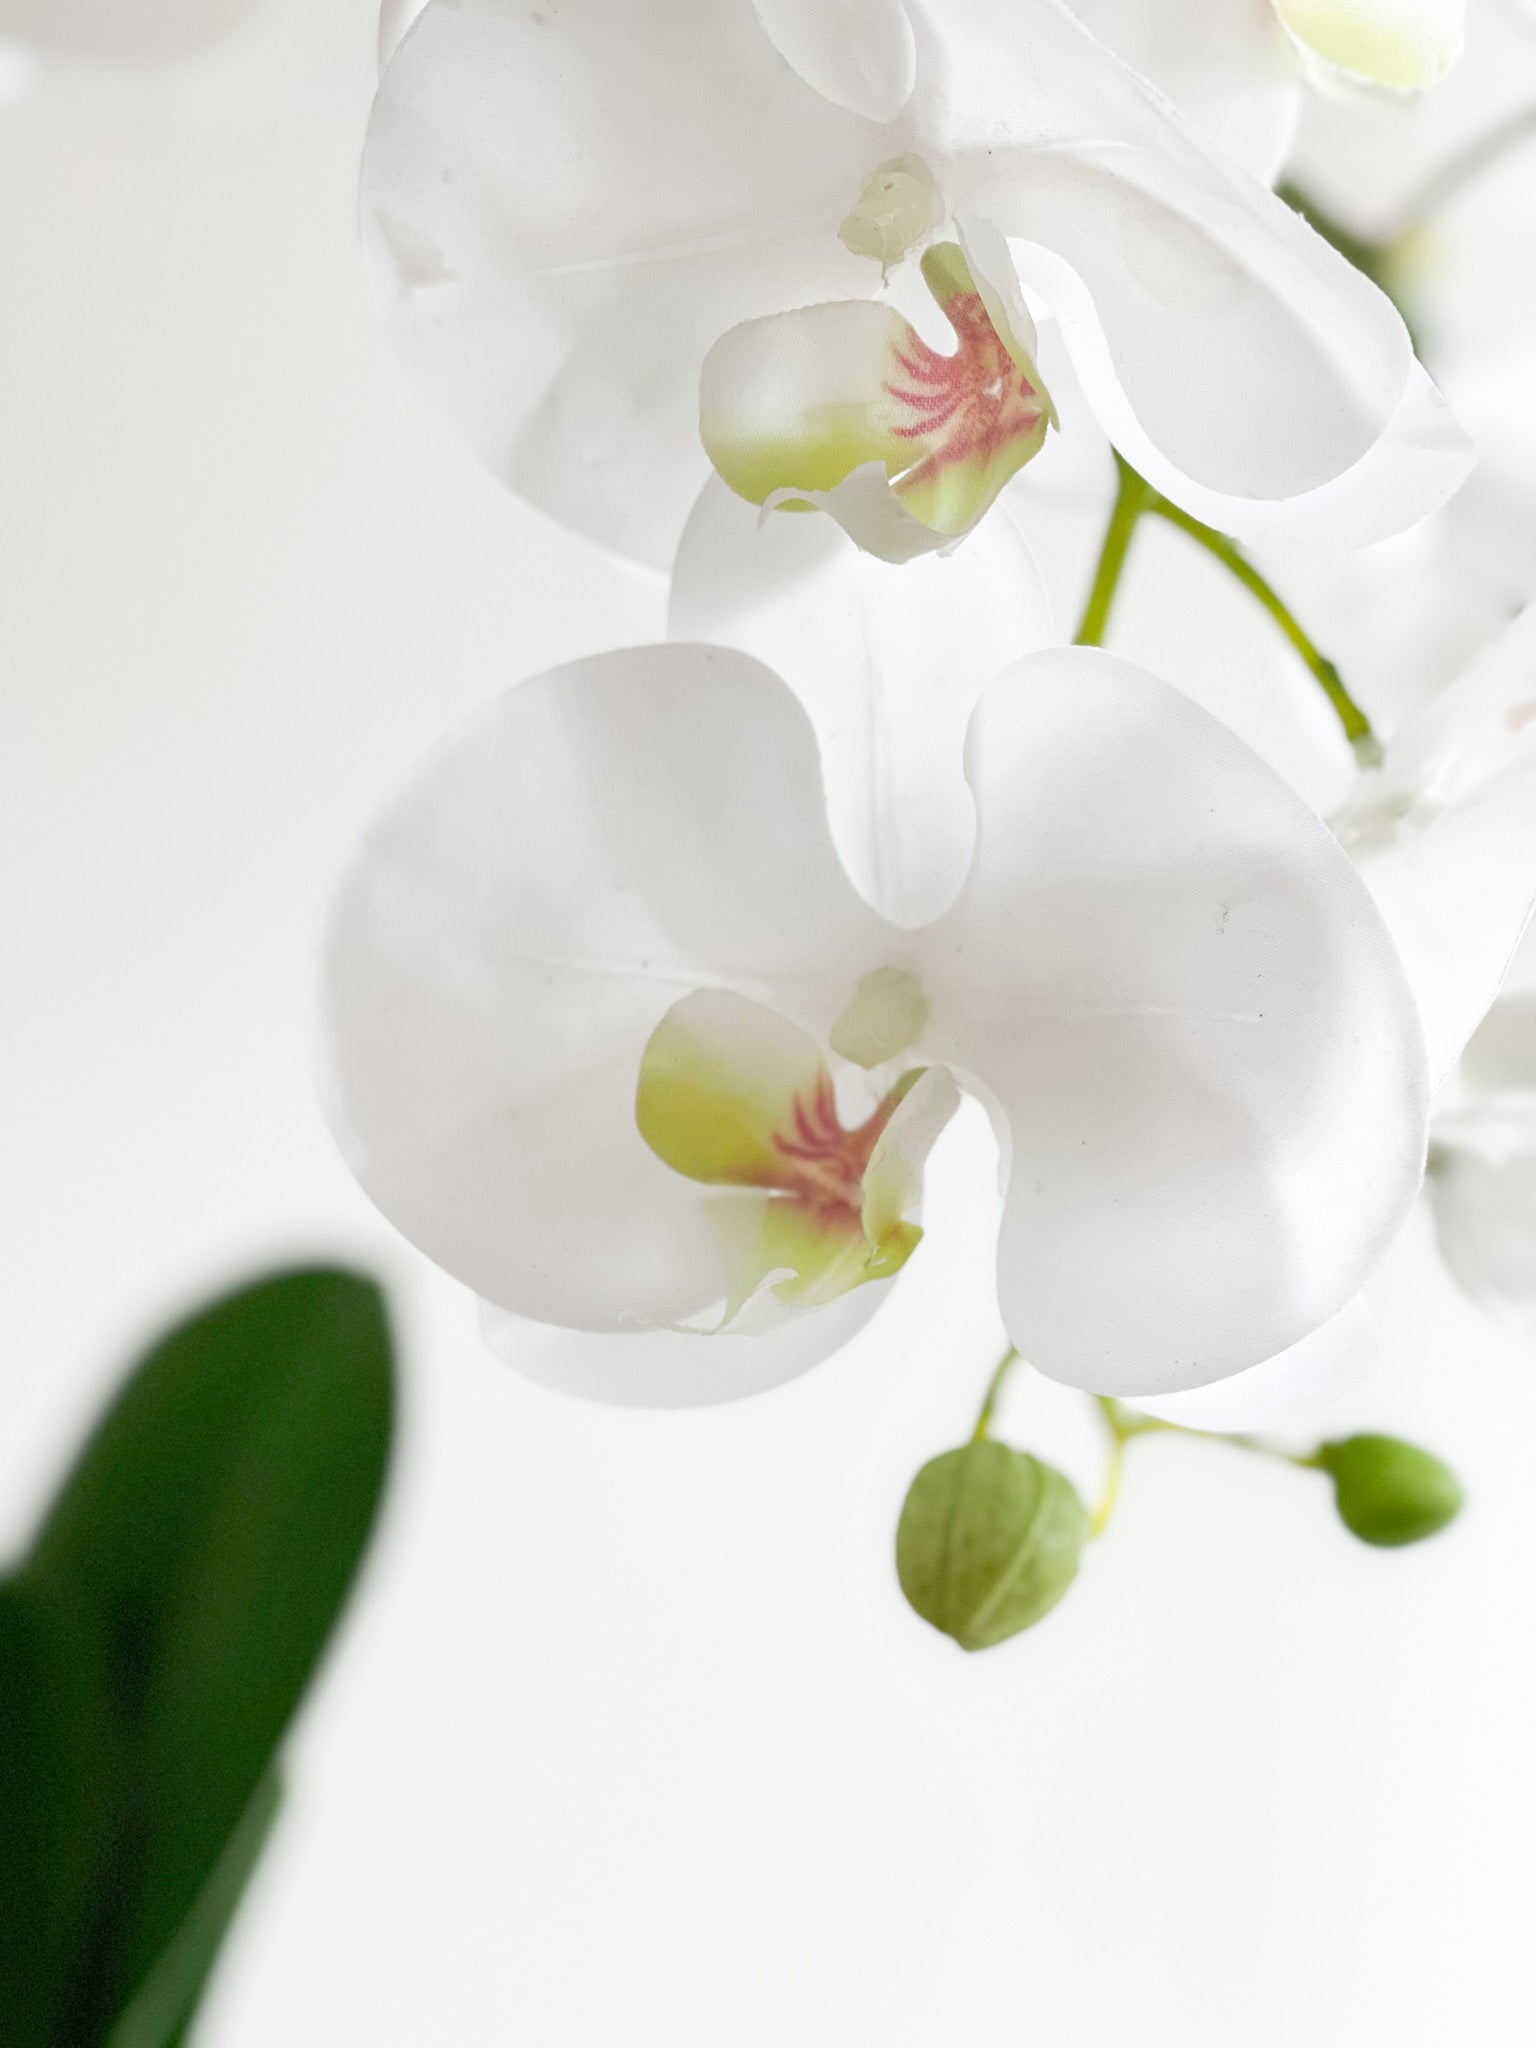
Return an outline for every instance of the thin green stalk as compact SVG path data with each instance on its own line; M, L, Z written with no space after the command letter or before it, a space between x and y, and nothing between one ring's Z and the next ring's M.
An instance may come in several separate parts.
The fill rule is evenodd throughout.
M1118 488L1085 609L1073 643L1082 646L1101 646L1135 528L1157 494L1116 451Z
M1112 1517L1119 1493L1124 1461L1125 1437L1115 1432L1112 1437L1103 1486L1089 1523L1089 1535L1091 1539L1104 1535Z
M1383 755L1368 718L1349 693L1335 664L1323 655L1272 586L1235 543L1155 492L1146 510L1191 537L1219 562L1266 610L1322 688L1362 766L1378 766Z
M1160 518L1196 541L1263 606L1321 686L1362 766L1376 766L1381 761L1381 749L1366 715L1350 694L1335 664L1323 655L1276 591L1235 542L1200 521L1159 493L1115 450L1118 487L1074 645L1101 647L1136 527L1145 515Z
M1012 1369L1019 1359L1017 1348L1010 1347L1001 1359L992 1376L971 1439L973 1443L984 1441L989 1433L1003 1385Z
M1228 1445L1258 1456L1304 1469L1320 1469L1320 1459L1317 1453L1292 1453L1253 1435L1200 1430L1129 1411L1110 1397L1098 1396L1099 1408L1115 1440L1122 1445L1136 1437L1155 1433L1168 1434Z

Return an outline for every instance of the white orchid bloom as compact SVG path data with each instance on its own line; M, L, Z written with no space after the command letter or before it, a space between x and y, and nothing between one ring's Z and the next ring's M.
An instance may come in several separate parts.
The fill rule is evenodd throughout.
M1426 1092L1419 1024L1391 944L1355 872L1326 828L1228 731L1177 693L1099 651L1048 649L1011 662L995 680L931 628L891 680L901 690L948 670L923 859L890 858L912 761L857 758L891 722L840 711L822 641L781 645L795 690L816 703L839 813L828 820L814 728L784 682L737 650L677 645L582 662L514 690L444 746L368 835L342 888L326 951L332 1123L362 1184L408 1237L504 1315L592 1333L584 1363L553 1337L532 1369L592 1392L666 1401L725 1398L791 1376L843 1342L916 1247L922 1161L965 1086L988 1107L1007 1162L997 1286L1009 1334L1047 1374L1102 1391L1162 1395L1239 1372L1304 1339L1346 1306L1410 1204L1422 1170ZM1033 601L998 599L975 644L990 661ZM784 520L764 543L852 550L821 522ZM922 563L914 575L982 586L962 560ZM849 693L885 680L868 661L844 675ZM902 573L865 561L858 571L909 592ZM750 511L717 489L722 517L755 524ZM835 848L850 849L868 895L855 887Z
M185 50L229 32L254 11L260 0L0 0L0 43L10 42L42 52L97 58L135 58L166 55Z
M1297 531L1356 543L1403 528L1443 501L1465 474L1466 447L1383 296L1052 0L606 0L526 7L503 0L431 0L393 50L371 120L362 184L364 238L406 356L446 397L475 444L512 486L564 522L632 557L664 568L708 469L699 438L700 370L718 343L705 402L716 447L768 446L786 465L757 463L750 489L827 499L860 538L890 556L950 544L981 514L1004 473L1039 445L1050 403L1033 372L1028 292L1050 307L1099 424L1151 483L1211 525L1244 535ZM907 504L900 488L918 468L944 504Z
M1026 649L1056 644L1049 602L1029 548L1004 508L961 554L896 571L870 559L820 522L787 520L763 526L717 480L706 487L685 531L672 583L671 624L675 638L719 640L763 661L787 679L817 731L837 851L862 894L896 924L912 925L941 913L961 886L974 856L976 817L964 771L966 731L987 679ZM1373 1372L1379 1355L1375 1324L1358 1294L1332 1317L1277 1354L1212 1384L1131 1403L1163 1419L1201 1430L1250 1430L1282 1426L1335 1401ZM506 1354L523 1364L530 1354L524 1339Z
M1536 994L1528 989L1499 999L1471 1041L1460 1066L1451 1103L1437 1114L1433 1128L1427 1189L1439 1247L1451 1274L1472 1299L1525 1339L1536 1337Z

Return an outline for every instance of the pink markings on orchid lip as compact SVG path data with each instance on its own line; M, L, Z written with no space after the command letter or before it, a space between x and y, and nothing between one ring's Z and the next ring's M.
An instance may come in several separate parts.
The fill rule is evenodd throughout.
M957 351L947 357L930 348L916 333L895 353L905 379L885 382L883 387L908 417L891 430L900 439L936 441L923 460L900 480L904 487L926 481L945 469L977 456L986 463L1010 442L1036 433L1045 412L1040 396L995 329L980 294L973 292L953 295L943 308L957 335Z
M900 1099L898 1092L889 1094L865 1123L850 1131L838 1119L831 1077L824 1070L808 1103L799 1093L792 1100L791 1132L775 1131L773 1145L785 1162L779 1189L806 1206L824 1228L862 1229L863 1180L870 1158Z

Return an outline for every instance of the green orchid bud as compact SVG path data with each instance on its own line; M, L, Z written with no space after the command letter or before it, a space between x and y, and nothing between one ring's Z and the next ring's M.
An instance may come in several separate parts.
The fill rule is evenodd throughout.
M1088 1529L1088 1515L1071 1483L1052 1467L996 1441L982 1439L932 1459L916 1476L903 1507L895 1542L898 1577L907 1602L925 1620L970 1652L988 1648L1036 1624L1059 1602L1075 1576Z
M1362 1434L1320 1446L1315 1462L1333 1478L1339 1517L1358 1539L1379 1547L1398 1547L1427 1539L1446 1527L1460 1510L1464 1496L1458 1479L1441 1461L1419 1447L1385 1435Z

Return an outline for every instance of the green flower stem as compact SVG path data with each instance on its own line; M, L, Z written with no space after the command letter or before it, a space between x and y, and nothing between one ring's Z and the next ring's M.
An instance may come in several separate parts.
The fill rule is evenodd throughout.
M1322 688L1362 766L1378 766L1383 754L1367 717L1348 692L1335 664L1321 653L1276 592L1235 543L1159 496L1148 510L1202 545L1264 607Z
M1002 1357L991 1378L971 1441L978 1444L988 1437L1002 1388L1012 1369L1019 1362L1019 1352L1011 1346Z
M1131 1411L1110 1396L1095 1396L1100 1415L1110 1435L1110 1449L1103 1488L1090 1525L1090 1534L1095 1537L1103 1534L1113 1514L1119 1492L1126 1445L1135 1438L1153 1434L1170 1434L1229 1446L1301 1469L1322 1469L1321 1453L1291 1453L1252 1435L1197 1430Z
M1112 1434L1108 1461L1100 1496L1092 1514L1089 1526L1090 1539L1096 1539L1104 1534L1112 1517L1119 1494L1123 1468L1126 1436L1115 1430Z
M1142 516L1157 516L1198 543L1263 606L1322 687L1362 765L1379 765L1382 751L1365 714L1350 695L1335 664L1322 654L1274 589L1235 542L1188 514L1153 488L1116 452L1119 486L1075 645L1100 646L1136 527Z
M1084 613L1075 637L1074 645L1101 647L1135 528L1157 494L1116 452L1118 488Z

